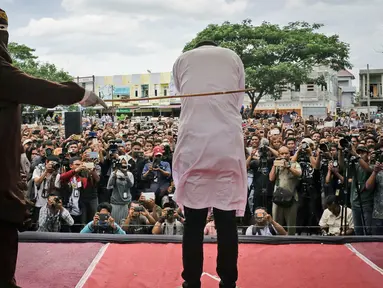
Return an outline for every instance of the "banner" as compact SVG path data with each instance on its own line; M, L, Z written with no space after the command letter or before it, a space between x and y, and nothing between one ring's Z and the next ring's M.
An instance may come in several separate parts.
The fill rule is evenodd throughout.
M130 97L130 87L126 86L114 86L113 89L113 94L116 95L120 95L124 96L129 95Z

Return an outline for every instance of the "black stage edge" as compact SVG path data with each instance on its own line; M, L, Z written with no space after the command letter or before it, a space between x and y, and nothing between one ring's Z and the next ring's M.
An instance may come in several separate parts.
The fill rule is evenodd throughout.
M182 236L154 235L122 235L100 234L85 234L63 233L57 233L27 232L19 233L19 242L22 243L118 243L122 244L137 243L160 243L164 244L169 243L182 243ZM360 242L383 242L383 236L349 236L345 237L327 236L239 236L239 242L243 244L269 244L273 245L284 244L342 244ZM209 236L205 236L204 243L216 243L216 237Z

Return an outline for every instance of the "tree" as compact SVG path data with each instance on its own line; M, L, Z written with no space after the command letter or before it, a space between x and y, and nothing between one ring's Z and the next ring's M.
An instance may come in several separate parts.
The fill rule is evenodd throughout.
M73 77L66 72L57 68L54 64L48 63L43 63L38 61L38 57L34 55L35 50L25 45L12 42L7 46L13 61L13 65L22 71L29 75L39 78L55 82L61 82L72 81ZM36 107L29 105L27 110L30 112L36 110ZM23 105L23 111L27 108Z
M205 29L198 33L196 37L186 44L183 51L188 51L201 41L206 40L211 40L223 47L230 48L238 54L244 63L246 75L246 88L256 88L256 90L247 92L252 104L251 111L252 116L257 104L263 96L269 95L275 99L280 99L282 92L296 85L311 82L321 85L326 85L324 75L314 79L309 78L314 66L327 66L336 71L347 68L352 68L349 58L349 44L340 41L338 35L328 36L318 32L323 24L310 24L306 22L296 22L290 23L286 26L281 26L265 22L258 26L253 26L251 19L247 19L236 25L225 21L222 25L212 24L208 25Z

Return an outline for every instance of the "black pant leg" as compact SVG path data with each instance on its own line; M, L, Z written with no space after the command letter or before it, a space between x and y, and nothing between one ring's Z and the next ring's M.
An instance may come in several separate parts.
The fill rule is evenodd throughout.
M206 224L207 218L208 209L193 209L184 207L185 217L182 248L183 261L183 265L184 269L182 273L182 276L185 281L182 287L193 288L200 288L201 284L200 280L203 270L203 250L204 228Z
M16 287L15 274L17 260L18 248L18 232L16 226L10 223L4 222L0 222L1 235L0 240L0 287Z
M237 260L238 262L238 235L236 221L236 211L224 211L214 208L213 212L214 214L215 224L217 232L218 249L217 264L217 272L221 280L220 287L225 287L235 288L238 277Z

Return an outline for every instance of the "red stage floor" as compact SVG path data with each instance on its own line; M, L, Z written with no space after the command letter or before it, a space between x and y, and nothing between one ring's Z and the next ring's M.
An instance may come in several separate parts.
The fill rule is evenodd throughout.
M176 288L182 284L181 271L182 271L181 244L112 244L108 245L96 244L40 244L20 244L20 249L17 273L18 284L25 288L47 287L52 288L76 287L93 288L105 287L118 288L155 288ZM383 243L359 243L351 246L339 245L298 244L278 245L241 244L239 252L239 279L237 284L241 288L268 287L301 288L329 287L346 288L358 287L379 288L383 287ZM205 263L202 284L203 288L217 288L219 280L215 271L216 244L206 244L205 249Z

